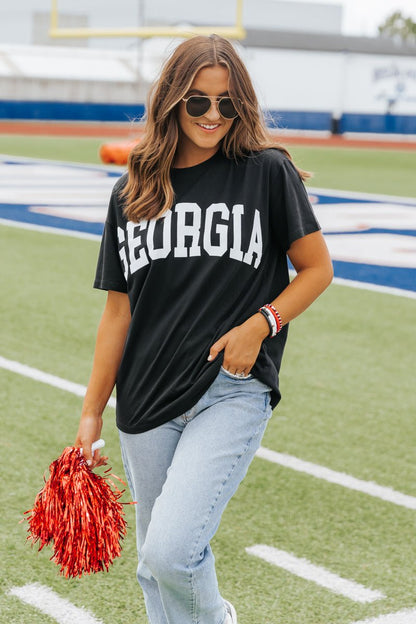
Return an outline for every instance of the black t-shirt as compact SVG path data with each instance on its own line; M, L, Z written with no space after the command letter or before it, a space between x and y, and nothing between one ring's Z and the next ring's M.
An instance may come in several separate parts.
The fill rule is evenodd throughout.
M149 430L180 415L195 405L217 376L223 357L222 353L212 362L206 361L211 345L226 332L245 321L263 305L273 300L289 283L286 253L292 242L319 229L303 184L293 164L278 149L267 149L236 161L226 158L220 150L213 157L193 167L172 170L171 177L175 195L175 204L162 218L136 223L126 221L119 193L128 179L126 174L114 185L101 245L94 287L128 293L132 318L117 379L117 427L128 434ZM252 374L271 388L272 408L280 399L278 375L287 334L286 325L277 337L264 340Z

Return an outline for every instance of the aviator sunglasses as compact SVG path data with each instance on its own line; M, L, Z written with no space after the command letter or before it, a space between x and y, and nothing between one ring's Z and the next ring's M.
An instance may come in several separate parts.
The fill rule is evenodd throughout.
M228 96L218 97L213 97L201 95L193 95L186 98L182 98L186 105L186 111L189 116L194 117L200 117L207 113L210 109L214 99L218 107L218 110L221 116L226 119L233 119L239 115L235 107L236 100Z

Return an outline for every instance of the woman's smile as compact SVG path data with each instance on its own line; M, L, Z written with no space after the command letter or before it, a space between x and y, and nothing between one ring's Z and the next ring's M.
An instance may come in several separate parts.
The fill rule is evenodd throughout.
M220 126L222 124L209 124L197 123L198 127L199 127L205 132L212 133L216 131Z

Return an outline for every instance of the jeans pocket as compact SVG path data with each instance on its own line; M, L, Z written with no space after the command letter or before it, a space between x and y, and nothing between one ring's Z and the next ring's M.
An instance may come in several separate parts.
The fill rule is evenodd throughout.
M222 365L220 371L220 372L227 377L236 381L244 381L249 380L253 378L253 376L251 373L243 376L234 374L225 369Z

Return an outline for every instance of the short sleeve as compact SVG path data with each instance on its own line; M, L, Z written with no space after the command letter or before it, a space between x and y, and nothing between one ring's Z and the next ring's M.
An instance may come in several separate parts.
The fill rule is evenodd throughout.
M110 201L99 253L94 284L94 288L105 290L112 290L127 293L127 284L122 261L120 253L124 253L124 249L120 244L118 238L118 230L124 231L117 226L117 197L118 185L116 185L112 193Z
M288 158L283 158L278 172L273 178L273 187L271 195L273 204L271 208L273 231L285 253L294 241L316 231L320 230L320 226L316 218L305 187L299 174L292 162Z

